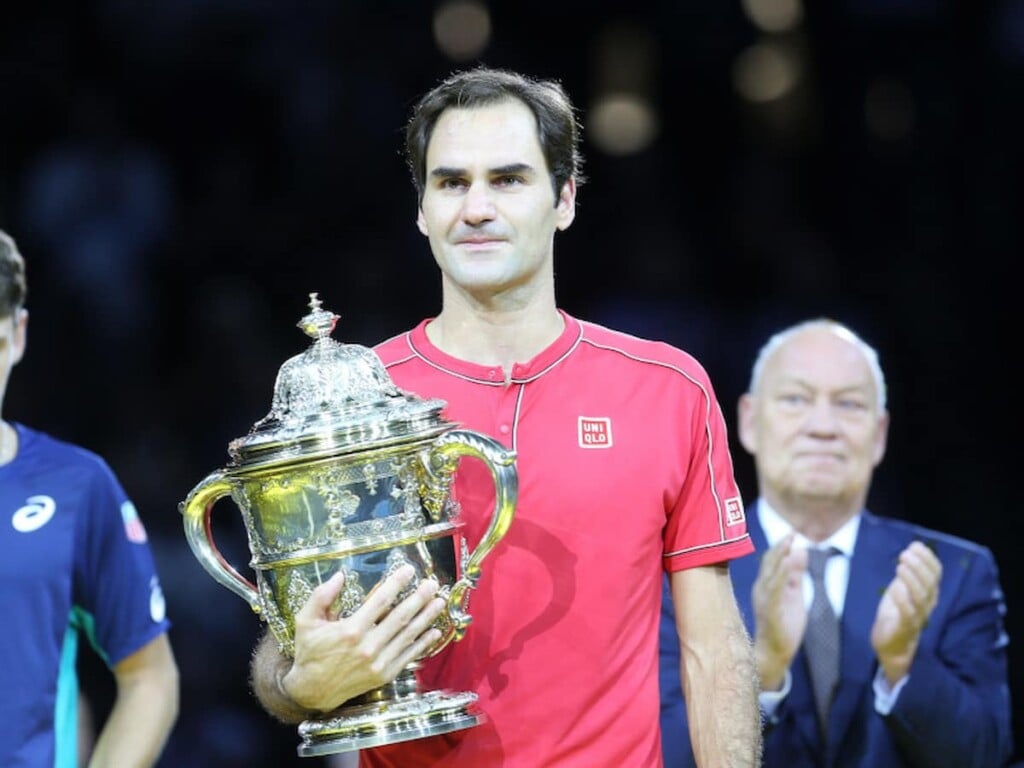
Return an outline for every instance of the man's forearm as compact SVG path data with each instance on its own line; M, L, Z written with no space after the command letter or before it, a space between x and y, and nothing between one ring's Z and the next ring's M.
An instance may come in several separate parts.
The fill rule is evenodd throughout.
M697 764L703 768L756 768L761 762L761 714L757 698L758 684L751 645L742 624L737 623L728 634L727 641L716 648L714 657L705 659L683 657L682 676L692 743Z
M179 703L179 673L166 635L160 635L127 657L116 663L113 668L117 689L115 702L95 743L89 765L98 768L113 766L128 768L147 768L155 764L161 753L178 715Z
M148 768L156 763L165 745L178 713L177 679L169 681L156 676L141 675L136 679L119 684L116 700L96 742L89 764L98 768L113 766L128 768Z

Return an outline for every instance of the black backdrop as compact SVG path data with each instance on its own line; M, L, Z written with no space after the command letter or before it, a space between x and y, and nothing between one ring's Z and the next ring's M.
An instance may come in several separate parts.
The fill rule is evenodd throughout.
M183 542L177 505L194 483L226 462L226 444L268 411L276 368L305 345L294 325L314 289L341 317L336 338L370 345L438 309L437 278L426 244L414 227L415 198L398 148L413 98L460 64L480 62L560 79L581 107L589 181L580 192L577 222L556 241L559 303L574 314L680 344L708 367L731 425L758 344L782 323L824 314L853 324L879 349L890 384L891 443L871 494L872 509L976 539L997 553L1007 594L1017 741L1024 741L1024 695L1019 544L1008 529L1018 504L1013 478L1020 417L1013 361L1019 344L1009 268L1021 245L1024 12L1023 0L839 0L805 7L801 25L785 34L760 32L737 3L702 0L607 3L490 2L490 42L466 63L440 54L432 34L433 3L368 1L41 2L8 7L0 32L0 226L15 234L30 264L30 350L12 380L4 414L83 444L107 456L140 509L160 561L183 679L183 712L163 764L199 766L314 764L294 759L294 729L276 725L257 708L246 688L247 655L259 626L245 604L205 576ZM637 82L659 118L657 135L645 149L622 156L602 148L588 122L610 77L608 37L624 30L648 52ZM790 94L760 105L742 99L736 85L745 51L769 42L803 69ZM217 517L223 550L245 563L241 524L226 510ZM109 705L109 682L88 659L81 670L98 710ZM735 443L737 470L746 495L754 493L750 460Z

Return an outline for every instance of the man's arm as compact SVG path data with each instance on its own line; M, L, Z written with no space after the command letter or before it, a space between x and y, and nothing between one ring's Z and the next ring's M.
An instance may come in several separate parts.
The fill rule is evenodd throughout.
M166 634L162 634L115 665L113 671L116 683L116 698L110 714L98 738L89 763L92 768L115 766L127 768L144 768L156 764L178 715L179 697L179 678L177 666Z
M315 589L307 602L295 617L294 660L284 658L271 635L265 634L258 644L251 663L251 683L254 692L266 711L285 722L299 722L314 713L331 711L350 699L392 681L409 663L425 654L440 638L440 632L432 625L446 605L443 599L434 596L439 585L431 579L423 579L413 592L396 604L396 600L413 577L413 568L406 566L384 579L350 617L338 618L332 607L344 584L344 574L339 572Z
M699 766L754 767L760 765L761 747L761 719L757 698L758 686L751 644L737 607L727 566L721 564L681 570L670 575L672 595L681 654L681 676L694 755Z

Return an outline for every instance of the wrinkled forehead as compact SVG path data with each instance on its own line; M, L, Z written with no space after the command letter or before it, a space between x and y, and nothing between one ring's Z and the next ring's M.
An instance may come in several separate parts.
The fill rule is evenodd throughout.
M815 327L802 330L783 342L766 360L764 370L765 383L803 382L810 386L834 389L862 388L877 398L876 387L869 363L861 347L852 339L832 328Z

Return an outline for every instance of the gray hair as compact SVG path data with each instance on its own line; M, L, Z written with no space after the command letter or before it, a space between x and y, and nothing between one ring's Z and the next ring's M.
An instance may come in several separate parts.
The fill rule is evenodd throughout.
M879 360L877 351L850 328L836 321L826 318L816 318L790 326L772 335L761 348L754 362L748 392L754 394L760 382L766 361L778 348L794 336L808 329L820 328L828 331L856 346L862 354L868 366L875 384L878 395L879 410L885 411L887 401L887 392L885 379Z

